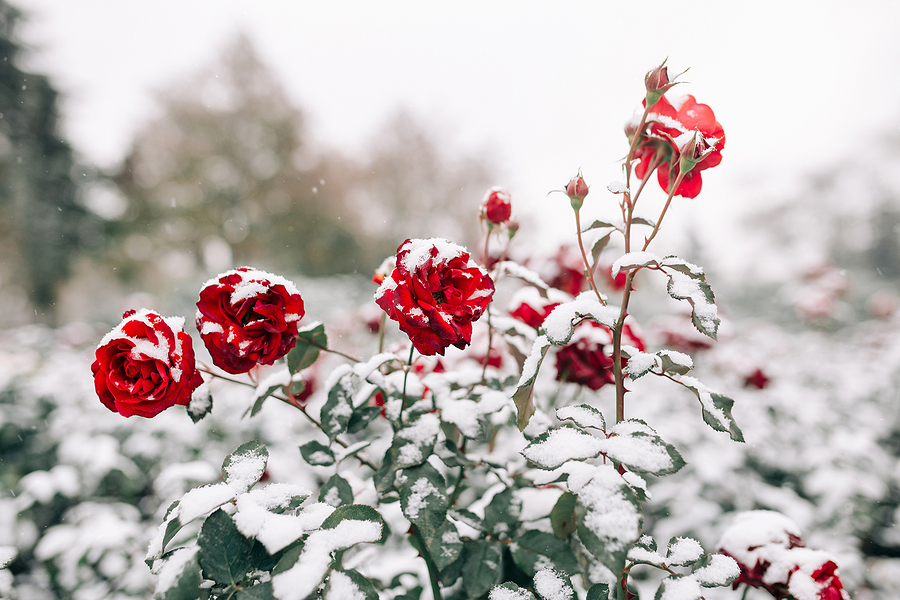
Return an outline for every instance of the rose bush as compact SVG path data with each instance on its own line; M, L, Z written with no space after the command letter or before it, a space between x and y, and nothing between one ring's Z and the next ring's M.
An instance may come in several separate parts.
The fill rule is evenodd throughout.
M176 404L187 405L190 401L192 392L204 382L195 368L195 359L190 336L183 331L184 320L179 317L165 318L154 312L143 309L124 313L122 322L102 339L95 353L96 358L91 367L96 393L103 404L112 411L127 417L134 415L152 417Z
M636 131L631 134L640 136L635 154L635 175L642 180L656 163L658 183L668 193L670 182L678 177L680 146L688 142L686 135L696 131L702 135L703 141L712 150L687 173L675 191L675 195L694 199L700 192L702 185L701 171L717 166L722 160L721 153L725 143L725 134L722 126L718 123L712 110L708 105L697 103L692 94L679 97L670 98L663 96L649 111L643 131Z
M471 259L469 253L462 247L442 239L408 239L398 248L395 268L376 291L375 300L391 319L398 322L401 330L409 336L416 350L425 355L443 354L450 344L463 349L471 342L472 323L479 319L492 299L494 287L491 277Z
M196 325L215 365L232 374L245 373L258 364L270 365L293 349L298 331L297 323L304 316L304 303L294 284L284 278L249 267L242 267L227 272L204 284L197 305Z

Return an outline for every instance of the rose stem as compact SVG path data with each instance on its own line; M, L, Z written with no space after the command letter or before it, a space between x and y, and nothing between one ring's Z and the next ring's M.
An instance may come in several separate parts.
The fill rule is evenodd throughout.
M580 209L574 209L578 242L585 267L585 274L600 304L605 306L606 304L599 291L594 280L593 268L588 260L583 243L580 220Z

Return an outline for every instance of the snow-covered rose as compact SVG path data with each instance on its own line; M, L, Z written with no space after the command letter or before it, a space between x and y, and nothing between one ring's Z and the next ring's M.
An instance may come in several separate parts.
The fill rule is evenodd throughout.
M165 318L154 312L143 309L124 313L122 322L103 338L95 354L95 360L91 367L97 395L103 404L112 411L127 417L134 415L152 417L175 404L186 405L190 402L192 392L204 382L195 368L195 360L190 336L183 331L184 320L179 317Z
M693 198L699 194L702 186L701 171L717 166L722 160L721 152L725 143L725 134L722 126L718 123L712 110L708 105L697 103L692 95L669 98L664 96L653 106L648 115L646 129L642 132L635 132L641 136L635 155L635 175L642 180L654 162L659 161L657 172L658 182L664 191L668 191L669 182L678 176L680 152L675 140L687 133L699 131L705 144L712 150L687 173L674 194L684 197Z
M398 249L396 267L376 291L375 300L390 318L398 322L401 330L409 336L415 348L423 355L443 354L449 344L464 349L471 341L472 325L485 311L494 294L494 284L489 275L471 260L469 253L462 247L442 239L407 239Z
M511 213L511 197L508 191L501 187L492 187L486 194L482 201L481 212L481 217L490 223L495 225L499 225L505 223L510 219Z
M258 364L269 365L289 352L295 346L299 320L304 316L304 303L294 284L279 276L248 267L242 267L222 274L206 283L200 293L196 321L197 327L215 365L232 374L245 373Z

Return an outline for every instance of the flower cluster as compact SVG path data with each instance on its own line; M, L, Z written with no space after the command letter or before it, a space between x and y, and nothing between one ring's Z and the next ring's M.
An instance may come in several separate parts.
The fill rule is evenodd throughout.
M100 342L92 368L97 395L107 408L126 417L134 415L152 417L176 404L189 405L192 393L204 382L196 369L191 337L183 331L184 319L180 317L164 318L151 310L125 312L122 322ZM283 278L248 267L243 267L226 273L206 283L200 293L196 325L215 365L232 374L245 373L258 364L270 365L293 349L298 330L297 323L304 315L304 304L294 285Z
M733 590L741 584L766 590L775 598L780 599L790 596L798 600L849 600L849 596L843 587L837 572L837 566L828 553L806 548L801 538L799 528L792 520L777 512L758 510L741 513L723 534L719 544L719 552L732 557L738 562L741 572L739 576L733 583Z

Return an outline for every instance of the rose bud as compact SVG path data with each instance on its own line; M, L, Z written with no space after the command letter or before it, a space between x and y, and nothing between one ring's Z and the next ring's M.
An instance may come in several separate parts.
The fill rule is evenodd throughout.
M493 296L494 284L490 276L473 261L465 248L442 239L407 239L398 249L395 268L375 293L376 302L392 320L397 321L402 331L408 335L415 349L424 355L444 354L446 347L453 345L461 349L471 343L472 325L485 311Z
M679 168L682 173L686 174L693 170L695 166L707 158L711 153L716 151L715 146L710 144L699 130L688 132L678 137L674 141L679 148Z
M295 346L299 320L304 316L304 303L294 284L281 277L248 267L242 267L223 274L207 282L201 290L196 320L197 327L215 365L232 374L245 373L258 364L270 365L288 353Z
M103 404L112 411L127 417L134 415L153 417L175 404L189 405L193 391L204 382L195 368L195 360L190 336L183 331L184 319L179 317L164 318L155 312L143 310L126 312L121 323L103 338L95 354L96 359L91 368L93 374L96 393Z
M668 90L678 83L676 82L671 82L668 76L665 59L662 64L648 72L645 76L646 100L646 106L650 107L656 104Z
M480 218L487 221L491 225L500 225L505 223L510 219L511 213L511 197L508 191L501 187L495 186L489 190L483 198L481 207Z
M570 199L571 205L575 210L579 210L583 203L584 198L588 195L589 189L581 174L580 170L576 176L572 178L565 188L565 193Z

